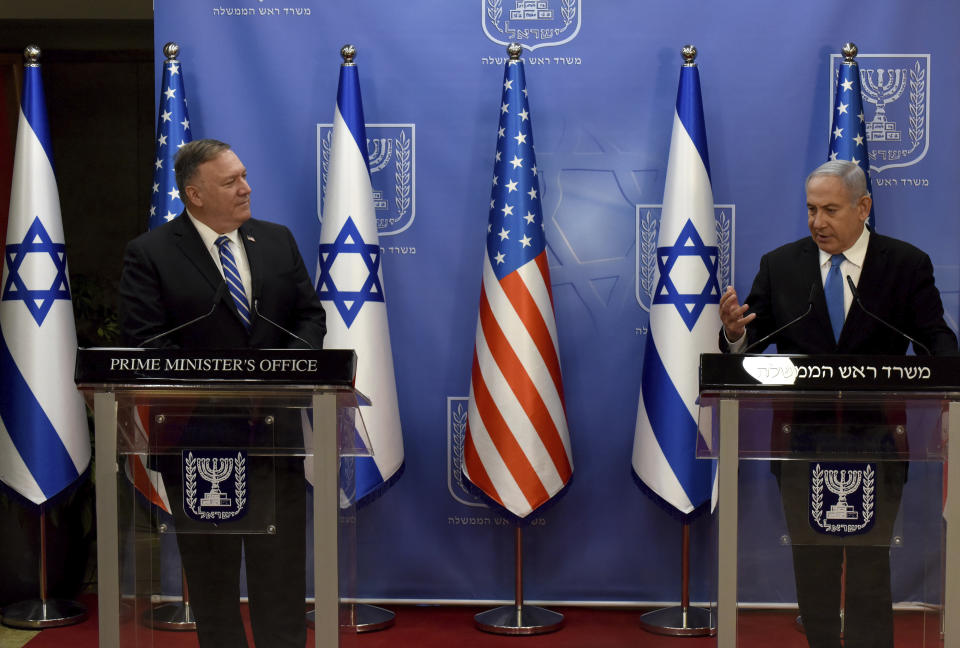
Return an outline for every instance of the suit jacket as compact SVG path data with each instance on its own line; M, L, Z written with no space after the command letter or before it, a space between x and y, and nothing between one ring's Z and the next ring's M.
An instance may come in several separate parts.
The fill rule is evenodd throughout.
M759 340L804 313L813 294L812 309L809 314L771 339L780 353L819 354L905 354L909 343L904 337L865 313L855 300L849 309L838 341L834 339L823 288L818 247L809 236L776 249L763 256L750 293L745 302L758 317L747 326L747 344ZM871 232L857 290L865 307L878 317L925 344L934 355L957 353L957 339L943 319L943 308L928 255L908 243ZM907 420L902 406L896 403L863 403L839 401L826 408L794 408L788 402L774 406L771 434L771 448L847 462L860 457L880 458L906 451L906 439L892 431ZM771 468L780 483L790 533L798 542L813 535L807 522L807 465L803 462L772 462ZM905 463L887 461L878 465L878 521L875 531L861 541L869 543L889 540L907 470ZM722 330L719 335L721 351L730 349ZM788 422L792 431L787 437L783 432Z
M856 301L850 307L839 340L835 341L829 319L819 264L819 250L812 238L806 237L767 253L761 259L760 268L746 302L757 318L747 326L748 345L761 339L800 315L807 309L809 295L814 292L811 313L770 340L780 353L903 354L909 345L906 339L866 314ZM935 286L932 263L925 253L908 243L871 232L858 286L862 304L878 317L925 344L934 355L957 353L957 338L943 320L943 308L939 292ZM727 352L729 348L722 330L719 337L721 350Z
M291 233L283 226L251 218L238 229L250 266L252 286L251 327L248 333L229 292L222 290L214 305L214 299L224 279L191 220L183 213L175 219L132 240L126 248L120 286L120 321L125 343L134 346L210 311L209 315L150 344L156 347L218 349L260 348L304 348L303 344L254 312L254 303L264 316L309 342L314 348L321 348L325 330L325 315ZM225 439L236 445L300 445L303 441L296 410L265 411L260 404L252 403L252 409L219 407L216 417L201 416L188 405L175 413L169 405L164 426L151 425L151 442L158 446L221 444ZM272 419L276 425L263 423Z
M245 329L230 293L223 290L214 308L214 298L224 279L196 229L184 213L175 219L132 240L126 248L120 285L120 323L125 342L133 346L214 309L210 316L156 341L152 346L225 349L246 348L296 348L305 346L251 311L251 331ZM268 318L320 348L326 330L325 315L292 235L286 227L251 218L238 229L251 270L253 306Z

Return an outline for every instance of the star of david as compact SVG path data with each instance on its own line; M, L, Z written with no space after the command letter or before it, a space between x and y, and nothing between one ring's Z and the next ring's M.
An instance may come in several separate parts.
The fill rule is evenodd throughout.
M39 326L43 321L56 300L71 300L66 272L66 257L64 244L53 243L37 216L20 243L8 244L5 249L6 265L8 269L8 276L4 286L2 301L23 301ZM49 288L45 289L29 289L19 270L28 254L47 254L53 263L56 274Z
M705 306L719 303L720 293L717 275L718 269L718 246L706 246L692 222L688 220L679 235L674 245L657 248L657 260L660 277L654 295L653 304L669 304L674 305L689 330L692 330ZM707 270L707 279L700 293L680 293L670 275L671 271L679 258L685 256L696 256L701 258Z
M317 282L317 293L320 299L333 302L348 328L350 327L366 302L385 302L379 276L381 253L379 245L365 243L352 218L348 217L336 239L333 243L319 245L319 276ZM367 276L358 291L339 290L332 277L331 270L338 257L348 254L356 254L360 256L368 272Z

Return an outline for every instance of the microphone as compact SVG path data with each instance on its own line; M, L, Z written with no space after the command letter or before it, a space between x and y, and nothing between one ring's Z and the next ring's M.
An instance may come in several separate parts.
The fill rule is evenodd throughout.
M771 333L756 341L745 348L743 352L744 354L766 342L789 327L795 324L809 315L812 310L813 303L815 296L818 284L815 280L811 285L808 297L808 305L806 311L786 324L780 327Z
M259 307L259 299L254 299L254 311L258 317L263 319L278 329L282 331L291 337L301 342L309 348L315 350L315 346L300 336L288 330L260 312Z
M932 355L929 348L925 345L909 335L898 329L891 324L866 309L861 300L859 293L850 276L847 274L846 279L854 299L864 313L891 330L903 337L914 345L915 350L919 347L928 355Z
M208 317L213 314L219 302L227 291L227 284L223 280L219 285L215 293L210 309L206 312L196 317L169 330L160 333L151 337L137 345L137 348L142 348L159 339L165 337Z

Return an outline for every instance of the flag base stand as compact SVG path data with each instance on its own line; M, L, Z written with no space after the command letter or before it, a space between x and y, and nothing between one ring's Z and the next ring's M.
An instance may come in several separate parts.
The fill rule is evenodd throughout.
M189 593L184 572L181 565L182 595L182 600L159 604L147 610L140 619L144 625L154 629L168 631L196 631L196 620L189 598Z
M534 635L550 633L562 628L564 621L563 615L544 608L524 605L523 600L522 555L522 528L518 525L515 529L515 604L502 606L474 615L475 627L485 632L504 635Z
M0 623L11 627L25 629L38 629L67 626L79 623L89 618L87 608L78 602L62 599L52 599L47 597L47 559L45 502L39 506L40 537L39 576L40 598L18 602L4 608Z
M75 601L60 599L33 599L12 604L6 607L0 620L4 625L21 629L39 629L68 626L80 623L88 618L88 611L86 607Z
M390 610L369 604L352 604L349 612L350 620L346 627L355 629L357 633L361 633L372 632L382 630L392 627L395 622L396 614Z
M558 630L563 626L564 618L562 614L541 607L521 605L505 605L477 614L474 618L476 627L483 631L496 634L511 635L533 635L549 633Z
M643 614L640 618L640 627L654 634L691 637L702 636L715 636L717 631L715 615L709 609L690 606L689 594L690 532L689 521L685 518L682 523L681 554L681 605L656 610Z
M144 625L154 629L168 631L196 631L196 619L193 613L192 606L187 602L170 602L157 605L144 613L141 620Z
M695 637L716 635L715 619L709 609L697 607L689 607L675 606L656 610L643 614L640 618L640 626L645 630L652 633L661 635Z
M351 604L349 612L349 622L340 626L344 629L351 629L359 634L384 630L392 627L395 623L396 614L390 610L369 604ZM306 612L307 624L309 628L314 628L314 610Z

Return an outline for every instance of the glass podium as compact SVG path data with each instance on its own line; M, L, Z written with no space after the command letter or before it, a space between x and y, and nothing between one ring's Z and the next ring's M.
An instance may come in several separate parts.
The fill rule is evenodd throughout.
M94 410L99 636L99 646L149 648L165 645L166 630L153 621L156 606L187 594L201 621L242 609L236 595L257 597L258 609L244 608L243 625L265 628L281 619L292 619L291 627L306 626L307 598L314 599L311 645L324 648L349 644L349 602L354 596L356 545L352 490L354 458L372 454L358 407L370 403L352 387L357 359L352 350L248 350L80 349L75 380ZM221 572L226 583L238 582L239 591L217 586ZM182 557L183 579L175 565Z
M960 483L960 443L949 444L960 422L960 363L950 358L704 354L701 358L698 458L717 461L717 638L720 647L759 645L752 629L763 626L762 616L774 613L796 617L796 629L817 640L854 645L876 645L892 633L895 644L926 648L957 645L960 640L960 579L957 562L960 551L960 534L952 520L960 520L960 496L948 495L948 485Z

